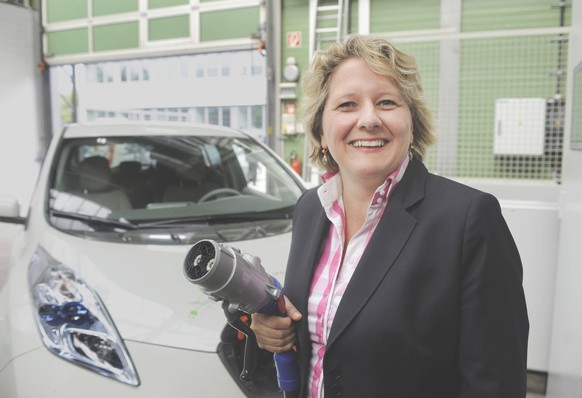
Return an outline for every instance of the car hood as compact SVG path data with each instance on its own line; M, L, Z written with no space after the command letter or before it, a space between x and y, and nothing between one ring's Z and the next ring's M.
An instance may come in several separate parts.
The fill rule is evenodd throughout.
M209 352L215 352L220 339L220 334L227 322L220 303L214 302L203 293L200 287L189 282L183 274L183 264L186 254L193 245L140 245L94 241L69 235L54 230L42 236L40 243L52 256L77 272L77 276L81 278L99 294L123 339L158 345ZM253 240L234 242L228 245L261 258L261 263L269 273L282 282L289 249L290 232L279 235Z

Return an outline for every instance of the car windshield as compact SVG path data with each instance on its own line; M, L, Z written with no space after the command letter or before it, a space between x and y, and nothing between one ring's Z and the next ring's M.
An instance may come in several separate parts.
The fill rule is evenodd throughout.
M54 160L48 196L48 216L50 224L63 231L103 239L149 243L162 232L167 243L182 243L212 232L219 241L245 238L249 231L258 231L263 235L288 231L294 206L303 189L295 176L263 146L243 134L239 136L203 136L181 135L68 138L62 140ZM234 232L235 237L227 237Z

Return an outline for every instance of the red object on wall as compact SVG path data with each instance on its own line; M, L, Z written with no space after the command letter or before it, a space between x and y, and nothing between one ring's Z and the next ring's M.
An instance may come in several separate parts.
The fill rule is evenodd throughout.
M296 152L294 150L291 154L291 158L290 165L293 170L299 175L301 176L302 174L302 165L297 156Z

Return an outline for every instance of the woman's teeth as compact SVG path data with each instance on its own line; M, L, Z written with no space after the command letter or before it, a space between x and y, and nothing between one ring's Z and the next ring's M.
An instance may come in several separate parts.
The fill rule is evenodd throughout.
M378 139L379 140L363 140L353 141L350 145L357 147L380 147L384 146L387 142L386 140L382 140Z

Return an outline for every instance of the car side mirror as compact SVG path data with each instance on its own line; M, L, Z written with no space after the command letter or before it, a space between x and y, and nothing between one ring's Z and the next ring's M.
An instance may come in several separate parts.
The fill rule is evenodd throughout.
M17 224L25 224L27 218L23 217L20 217L20 206L18 202L14 197L8 196L0 196L0 222L10 223Z

